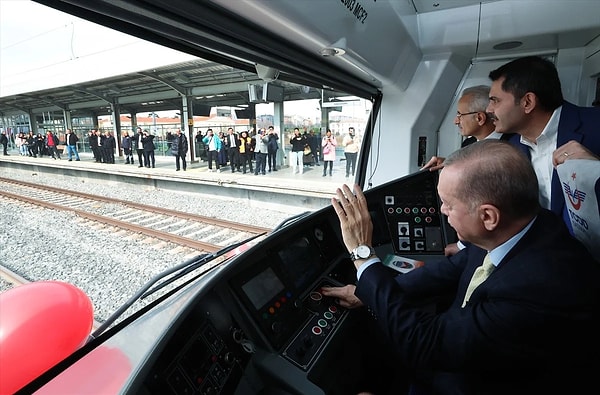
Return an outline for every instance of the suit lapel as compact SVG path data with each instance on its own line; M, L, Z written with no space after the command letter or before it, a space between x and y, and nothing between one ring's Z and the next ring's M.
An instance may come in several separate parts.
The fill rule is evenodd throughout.
M561 146L571 140L574 140L581 143L583 136L580 129L581 129L582 122L577 107L565 101L562 106L560 120L559 118L557 147Z

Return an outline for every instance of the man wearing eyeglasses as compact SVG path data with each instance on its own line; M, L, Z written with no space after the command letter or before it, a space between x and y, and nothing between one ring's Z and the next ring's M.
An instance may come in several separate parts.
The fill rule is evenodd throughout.
M510 138L512 134L503 134L495 132L495 128L493 116L485 111L489 102L489 97L490 87L483 85L470 87L465 89L457 104L457 112L454 121L454 123L458 128L462 136L467 138L461 143L461 148L477 141L489 138L504 139Z
M457 103L457 110L454 122L463 137L468 137L461 143L461 148L480 140L489 139L499 139L506 140L510 139L513 135L508 133L502 134L495 131L494 116L486 111L489 101L490 87L485 85L479 85L464 89ZM433 156L430 160L422 169L433 169L440 168L445 158ZM452 256L465 246L457 243L451 243L446 246L445 251L445 255Z
M463 137L468 137L461 143L461 148L480 140L491 138L507 140L511 138L514 134L510 133L501 134L495 131L494 116L486 111L489 103L489 97L490 87L485 85L479 85L464 89L457 103L457 110L454 123L458 128L460 133ZM421 170L427 169L436 170L442 167L443 157L434 156L423 166Z

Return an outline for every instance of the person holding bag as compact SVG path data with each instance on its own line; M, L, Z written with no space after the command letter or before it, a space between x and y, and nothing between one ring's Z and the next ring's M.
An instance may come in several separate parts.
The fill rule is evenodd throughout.
M328 128L325 135L322 140L322 149L324 166L323 171L323 176L326 176L328 165L329 167L329 175L332 176L333 164L336 158L336 152L335 152L337 144L335 137L332 134L331 130Z

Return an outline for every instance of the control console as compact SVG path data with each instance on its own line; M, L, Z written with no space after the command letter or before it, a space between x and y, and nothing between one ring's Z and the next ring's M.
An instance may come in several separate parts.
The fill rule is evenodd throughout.
M379 226L373 238L378 239L377 232L379 230L379 243L391 242L396 254L413 256L438 254L443 252L445 246L449 243L457 240L453 230L447 226L446 221L440 210L441 205L436 192L437 178L437 172L424 171L405 178L402 183L402 188L390 188L385 185L373 190L369 195L369 205L375 226Z
M178 336L173 337L158 360L151 373L146 380L147 392L154 394L211 394L232 393L236 387L250 358L249 351L244 349L242 331L231 326L226 332L220 332L210 320L197 317L191 317L189 325L185 325Z
M283 239L275 245L265 248L265 254L245 270L231 280L232 289L271 347L302 369L307 369L321 346L343 316L343 312L319 292L323 285L341 285L332 278L325 280L331 265L345 252L330 222L324 221L316 224L308 225L302 231L294 233L289 239Z
M303 304L309 315L309 319L298 332L292 342L287 346L282 355L299 367L306 370L324 344L330 337L330 335L346 316L347 311L335 303L333 299L322 295L320 289L325 286L334 286L334 284L327 282L323 282L309 293L304 300Z

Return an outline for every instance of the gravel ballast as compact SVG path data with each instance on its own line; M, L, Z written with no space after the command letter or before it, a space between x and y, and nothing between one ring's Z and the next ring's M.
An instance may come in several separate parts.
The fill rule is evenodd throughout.
M82 289L91 298L96 319L102 321L118 308L145 283L162 270L185 261L195 255L175 247L166 249L153 247L146 238L127 235L81 221L75 214L22 205L13 201L1 200L2 226L0 233L0 263L31 281L56 280L68 282ZM56 178L16 174L10 175L3 174L4 177L122 199L158 206L167 206L173 209L233 221L273 228L292 215L300 213L300 209L290 208L289 212L252 208L246 202L232 199L223 199L213 196L148 189L144 190L123 184L118 187ZM5 281L0 281L0 292L8 289L11 285Z

